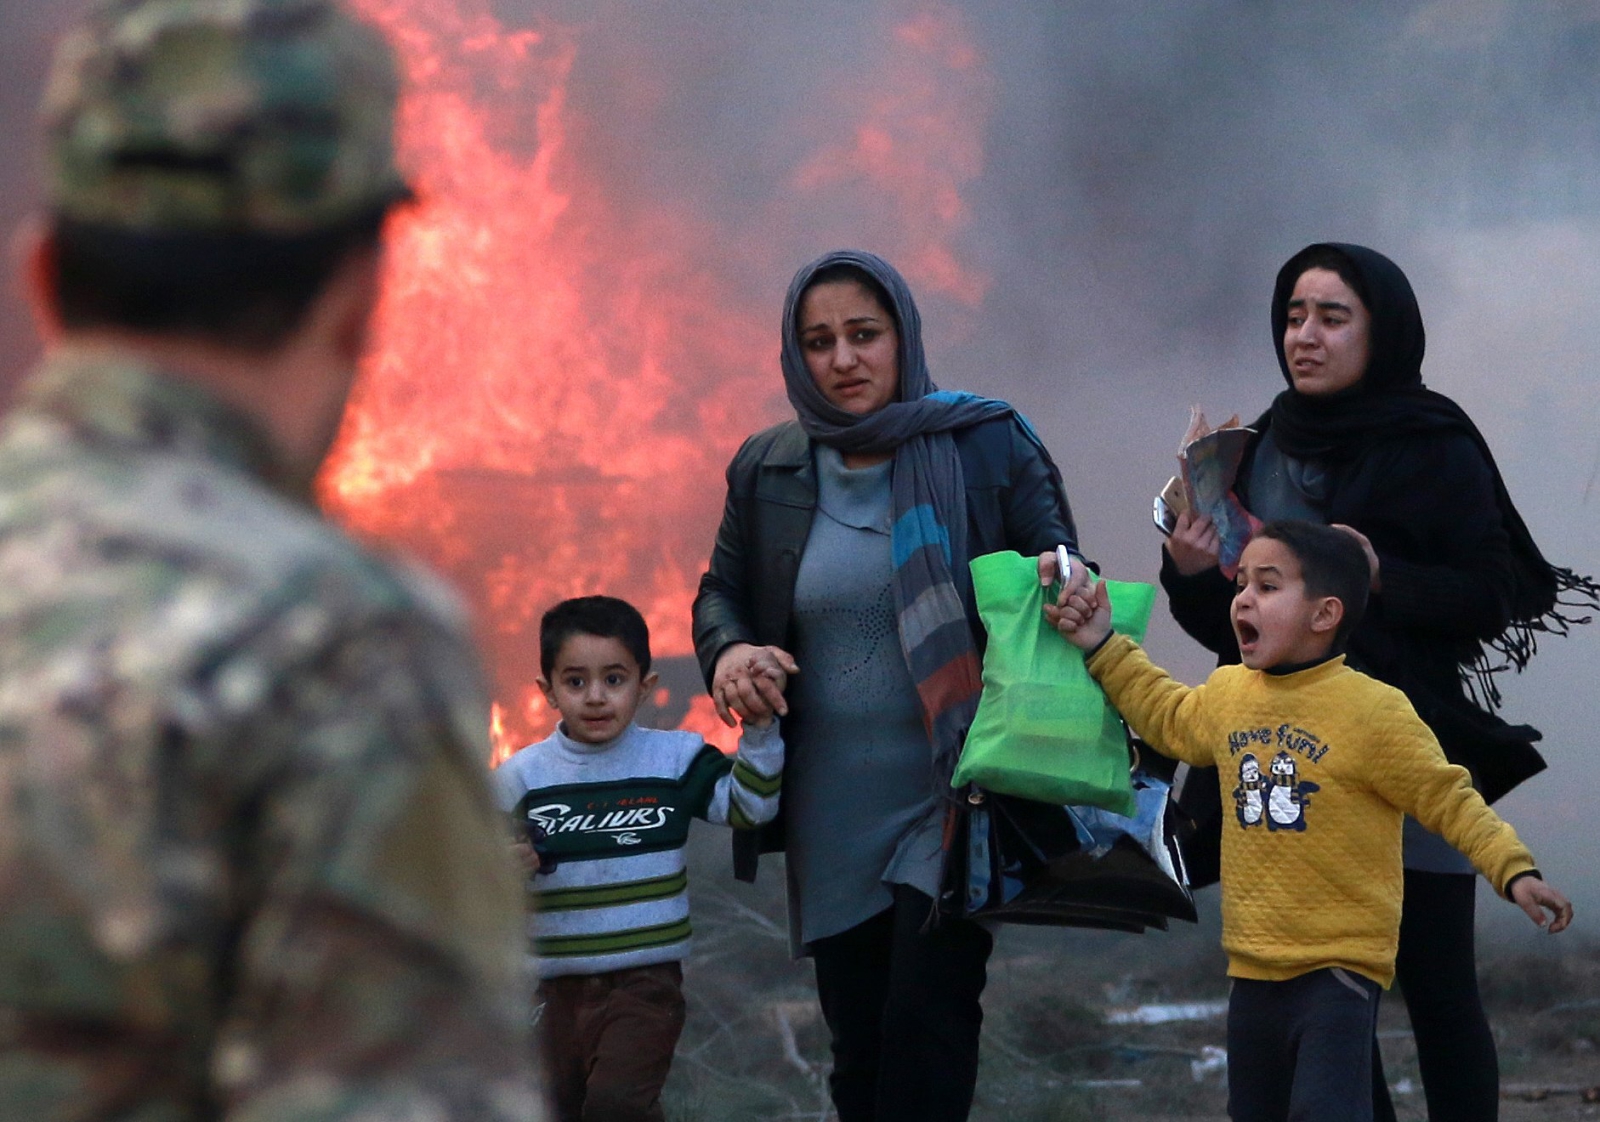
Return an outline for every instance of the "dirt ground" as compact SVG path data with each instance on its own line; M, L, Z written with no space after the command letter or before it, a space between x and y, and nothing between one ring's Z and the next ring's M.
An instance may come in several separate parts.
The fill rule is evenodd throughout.
M1224 1038L1225 961L1218 945L1215 893L1201 894L1202 922L1142 936L1060 929L1003 928L991 964L974 1122L1223 1122L1226 1117ZM701 876L692 891L697 945L685 969L690 1015L666 1092L668 1122L762 1122L788 1119L830 1120L826 1088L827 1038L817 1009L809 964L790 960L781 895L781 866L762 869L762 882L754 890L727 882L725 851L718 845L694 861L721 875ZM1567 937L1489 944L1479 950L1480 980L1500 1050L1503 1122L1600 1120L1600 1086L1600 943ZM1391 992L1380 1013L1380 1041L1401 1122L1426 1122L1426 1111L1403 1003ZM1138 1024L1133 1011L1187 1004L1200 1019Z

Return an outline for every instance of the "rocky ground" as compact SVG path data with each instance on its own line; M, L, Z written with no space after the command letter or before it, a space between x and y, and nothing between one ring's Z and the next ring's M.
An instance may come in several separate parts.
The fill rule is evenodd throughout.
M1132 1119L1166 1122L1222 1122L1225 1118L1224 959L1216 944L1215 891L1202 894L1202 924L1141 936L1056 929L1004 928L991 963L982 1062L974 1122L1067 1122ZM741 1122L831 1118L826 1095L826 1034L817 1011L809 966L789 959L777 861L762 867L762 883L752 888L728 879L725 835L703 829L692 850L696 947L685 973L691 1012L666 1095L670 1122ZM1480 956L1480 977L1500 1047L1504 1122L1600 1121L1600 943L1576 931L1555 941L1530 937L1490 943ZM1387 997L1379 1032L1400 1120L1427 1118L1402 1002Z

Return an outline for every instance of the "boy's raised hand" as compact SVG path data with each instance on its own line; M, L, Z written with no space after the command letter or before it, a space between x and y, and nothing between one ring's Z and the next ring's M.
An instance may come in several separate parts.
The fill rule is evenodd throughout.
M1043 610L1048 621L1072 644L1086 651L1091 650L1100 644L1111 631L1111 606L1105 581L1096 581L1091 588L1085 588L1068 595L1062 605L1046 603Z
M1573 906L1564 895L1537 876L1528 875L1518 877L1511 886L1511 898L1540 927L1546 927L1545 908L1551 912L1548 928L1549 933L1554 934L1566 929L1573 918Z

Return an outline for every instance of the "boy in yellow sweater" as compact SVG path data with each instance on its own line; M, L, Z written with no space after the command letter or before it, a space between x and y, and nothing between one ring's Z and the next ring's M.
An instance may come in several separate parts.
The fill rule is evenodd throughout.
M1343 645L1365 608L1371 570L1359 543L1343 531L1306 522L1275 522L1263 527L1242 554L1231 618L1244 665L1219 667L1201 687L1187 688L1154 665L1132 640L1110 632L1110 605L1104 583L1044 610L1066 639L1086 651L1088 669L1137 733L1159 751L1195 765L1217 765L1221 771L1225 818L1221 860L1223 939L1233 980L1228 1013L1229 1113L1234 1122L1281 1122L1285 1119L1371 1119L1371 1048L1379 995L1392 981L1402 898L1401 827L1407 813L1457 847L1492 884L1543 927L1548 908L1552 934L1569 926L1572 904L1542 880L1526 847L1473 789L1468 771L1450 763L1402 693L1344 665Z

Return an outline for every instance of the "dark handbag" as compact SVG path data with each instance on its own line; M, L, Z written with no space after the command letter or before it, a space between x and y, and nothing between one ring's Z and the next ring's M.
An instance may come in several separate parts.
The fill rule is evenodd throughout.
M1165 930L1171 918L1194 922L1197 918L1181 851L1174 836L1176 817L1170 802L1170 784L1153 769L1139 766L1132 773L1136 812L1129 817L1092 807L1060 806L971 788L954 838L944 905L950 914L1008 922L1143 932L1152 927Z

